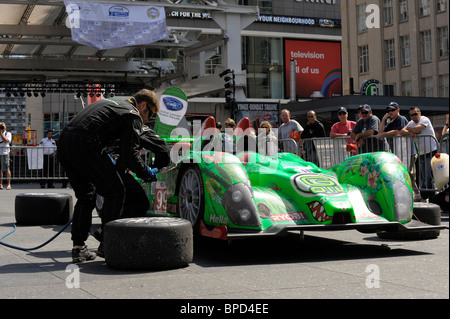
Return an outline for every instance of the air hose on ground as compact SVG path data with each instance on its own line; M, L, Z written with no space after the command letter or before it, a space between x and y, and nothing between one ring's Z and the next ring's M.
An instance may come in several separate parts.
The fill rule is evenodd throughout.
M42 244L35 247L29 248L25 248L17 246L12 245L4 242L2 240L16 231L17 227L15 223L14 225L14 229L7 233L7 234L0 237L0 245L1 245L14 249L24 251L30 251L39 249L43 247L52 241L57 237L71 224L72 220L71 218L68 223L51 238L47 241Z

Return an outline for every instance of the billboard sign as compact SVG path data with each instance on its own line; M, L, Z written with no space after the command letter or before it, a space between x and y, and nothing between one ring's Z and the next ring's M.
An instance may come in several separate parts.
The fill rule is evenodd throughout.
M292 59L295 63L296 81L296 95L299 97L308 98L315 92L320 91L325 98L342 95L342 80L341 43L337 42L312 41L302 40L285 40L285 57L286 91L286 96L290 96L290 62Z

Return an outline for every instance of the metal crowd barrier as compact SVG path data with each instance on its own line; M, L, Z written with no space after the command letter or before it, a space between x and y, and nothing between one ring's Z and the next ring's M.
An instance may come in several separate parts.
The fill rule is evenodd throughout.
M445 133L440 142L433 136L417 136L413 139L410 135L384 138L379 141L373 136L365 139L366 143L364 147L359 147L351 152L347 150L347 145L356 143L349 137L301 139L297 144L293 139L279 140L280 144L286 143L292 145L297 150L297 154L307 161L315 163L322 168L327 169L343 161L347 158L354 155L368 152L381 151L391 152L397 155L410 172L412 178L415 183L415 189L423 191L435 191L434 183L427 183L427 178L432 172L429 163L432 157L432 152L427 146L436 142L438 152L449 152L449 134ZM11 180L22 181L40 181L47 180L67 182L66 173L55 156L44 158L44 146L10 146L10 162ZM3 174L3 180L7 180L6 174ZM142 156L146 157L146 152L143 152Z
M430 162L434 154L438 151L442 152L448 149L448 133L446 139L443 138L439 144L435 136L427 135L422 135L414 137L410 136L396 136L384 138L377 140L374 135L364 139L365 145L351 152L347 151L347 144L356 144L350 137L326 138L320 138L302 139L299 144L298 154L305 160L317 164L319 167L327 169L343 161L348 157L358 154L371 152L384 151L394 153L403 163L409 171L412 178L415 190L424 191L434 191L436 190L432 177L432 172Z
M44 156L44 149L49 147L37 146L10 146L10 164L11 180L20 181L39 181L49 180L67 183L67 177L63 168L57 159L56 155L52 156ZM6 174L3 174L3 180L6 181Z

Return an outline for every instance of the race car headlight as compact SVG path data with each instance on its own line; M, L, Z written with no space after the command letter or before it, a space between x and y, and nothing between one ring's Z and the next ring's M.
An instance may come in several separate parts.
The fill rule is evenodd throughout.
M249 186L244 183L238 183L231 186L225 193L222 199L222 203L229 218L232 223L239 226L256 227L260 227L261 223L258 215L256 205L253 196L252 192Z
M246 222L247 221L251 218L251 212L247 209L243 209L241 210L240 210L239 214L242 221Z
M265 204L263 203L258 203L258 207L259 213L261 217L262 218L267 219L271 217L271 211L269 207Z
M242 196L243 196L241 191L239 190L234 190L232 194L232 198L233 202L238 203L242 200Z
M411 211L412 203L413 199L411 191L403 182L399 181L395 181L393 184L394 195L395 205L395 219L399 221L410 220L412 212Z

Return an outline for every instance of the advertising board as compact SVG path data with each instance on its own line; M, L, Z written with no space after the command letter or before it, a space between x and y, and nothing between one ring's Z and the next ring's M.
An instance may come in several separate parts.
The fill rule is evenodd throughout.
M314 92L319 91L326 98L334 96L342 95L341 43L337 42L314 41L298 40L285 40L285 52L286 96L290 96L290 62L292 59L295 63L296 77L296 96L305 98L310 97Z

